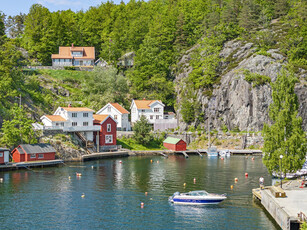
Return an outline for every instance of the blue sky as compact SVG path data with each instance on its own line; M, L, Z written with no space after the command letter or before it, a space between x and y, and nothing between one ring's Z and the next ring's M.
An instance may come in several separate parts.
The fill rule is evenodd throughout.
M28 13L31 6L32 5L38 3L44 6L50 10L51 11L65 10L70 9L74 11L85 10L86 10L91 6L96 6L100 4L101 2L105 2L108 0L52 0L0 0L0 11L7 15L16 15L20 13L20 12L24 13ZM120 3L120 0L113 0L114 3ZM124 0L124 2L128 2L128 0Z

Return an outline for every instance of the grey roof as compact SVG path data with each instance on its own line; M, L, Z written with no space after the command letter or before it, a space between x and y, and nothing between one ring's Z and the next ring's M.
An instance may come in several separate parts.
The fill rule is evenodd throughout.
M25 151L28 154L41 153L45 153L56 152L56 150L49 144L42 143L40 144L24 144L20 145Z
M0 151L9 151L9 149L7 148L0 148Z

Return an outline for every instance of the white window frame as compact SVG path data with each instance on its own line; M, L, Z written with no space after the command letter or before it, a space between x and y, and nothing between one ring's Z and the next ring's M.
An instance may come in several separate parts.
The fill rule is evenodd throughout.
M118 115L114 115L114 119L117 120L118 119Z
M106 144L111 143L113 143L113 135L105 135L105 142Z
M150 115L150 120L154 119L153 118L153 115Z
M0 155L0 157L3 157L3 152L1 152Z
M40 159L44 158L44 154L38 154L38 158Z
M72 122L72 126L77 126L78 125L77 122Z
M88 113L83 113L83 117L88 117Z
M154 112L159 112L160 109L158 108L154 108Z
M156 119L159 119L159 115L156 115Z
M72 117L77 117L77 113L72 113Z
M89 125L88 122L83 122L83 126L88 126Z
M30 158L32 159L36 158L36 154L30 154Z
M108 106L107 111L110 112L111 112L111 106Z
M107 124L107 132L111 132L111 124Z

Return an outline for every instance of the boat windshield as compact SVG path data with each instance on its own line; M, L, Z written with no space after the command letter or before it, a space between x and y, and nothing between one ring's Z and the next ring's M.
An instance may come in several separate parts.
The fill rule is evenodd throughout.
M190 192L186 195L195 196L206 196L209 194L205 191L192 191Z

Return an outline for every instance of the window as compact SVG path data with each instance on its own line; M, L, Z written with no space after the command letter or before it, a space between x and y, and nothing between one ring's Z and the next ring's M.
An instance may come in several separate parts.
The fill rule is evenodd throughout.
M72 126L77 126L77 122L72 122Z
M0 156L1 157L3 157L3 153L1 151Z
M159 115L156 115L156 119L159 119Z
M136 112L136 108L133 108L132 111L134 114Z
M83 117L88 117L88 113L83 113Z
M40 158L44 158L44 154L40 154L39 153L38 158L42 159Z
M154 108L154 112L159 112L159 108Z
M111 106L108 106L107 111L110 112L111 112Z
M107 132L111 132L111 124L107 124Z
M143 109L140 111L144 113L146 111Z
M77 117L77 113L72 113L72 117Z
M59 126L59 123L56 123L56 126Z
M83 122L83 126L88 126L88 122Z
M32 154L31 153L30 158L36 158L36 154Z
M106 135L105 138L105 143L113 143L113 136L111 135Z
M117 120L117 115L114 115L114 119Z
M153 119L153 115L150 115L150 119L152 120Z
M64 127L64 122L61 122L60 125Z

